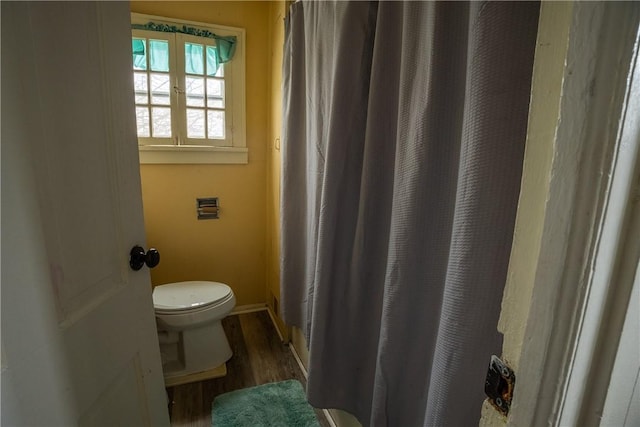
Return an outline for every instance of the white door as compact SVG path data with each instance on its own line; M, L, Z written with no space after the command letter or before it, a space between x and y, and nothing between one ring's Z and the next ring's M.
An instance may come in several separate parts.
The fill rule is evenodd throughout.
M164 426L169 424L148 269L133 272L129 266L129 250L135 245L145 246L131 70L130 6L125 2L2 2L2 388L2 425Z

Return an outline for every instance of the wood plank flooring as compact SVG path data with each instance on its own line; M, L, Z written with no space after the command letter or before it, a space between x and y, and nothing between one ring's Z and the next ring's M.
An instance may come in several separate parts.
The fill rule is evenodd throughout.
M271 382L293 379L298 379L306 388L306 380L289 348L281 342L267 311L259 311L250 313L235 315L223 319L222 324L233 351L233 356L227 363L228 372L225 377L171 387L167 389L170 402L169 408L172 426L211 427L211 409L214 398L218 395L231 391ZM316 415L322 427L330 426L321 410L316 410Z

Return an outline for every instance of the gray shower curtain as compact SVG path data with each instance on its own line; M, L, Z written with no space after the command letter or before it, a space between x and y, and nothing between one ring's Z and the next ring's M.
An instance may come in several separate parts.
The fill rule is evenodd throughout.
M344 409L356 416L364 426L470 426L479 423L484 381L491 354L500 354L501 338L496 329L509 258L520 183L539 4L526 2L301 2L293 4L286 20L284 70L281 291L284 320L303 329L310 347L308 399L316 407Z

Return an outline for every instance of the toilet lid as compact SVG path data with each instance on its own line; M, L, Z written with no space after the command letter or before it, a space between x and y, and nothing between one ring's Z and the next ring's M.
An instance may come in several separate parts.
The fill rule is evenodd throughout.
M182 310L206 306L224 299L231 293L231 288L225 284L216 282L198 281L188 281L161 285L154 288L153 293L154 308L165 311L178 310Z

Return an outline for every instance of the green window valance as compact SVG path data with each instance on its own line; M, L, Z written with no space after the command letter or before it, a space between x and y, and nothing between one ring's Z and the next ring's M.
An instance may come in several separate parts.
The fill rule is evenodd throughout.
M214 39L216 43L215 48L208 48L207 51L208 56L207 60L213 62L213 69L217 70L220 64L228 62L232 59L235 52L237 40L236 36L219 36L207 30L191 27L185 25L179 26L160 23L149 22L146 24L132 24L133 29L163 32L180 33L187 34L199 37L204 37ZM134 62L145 54L145 48L144 43L137 43L134 39L133 46L133 52Z

